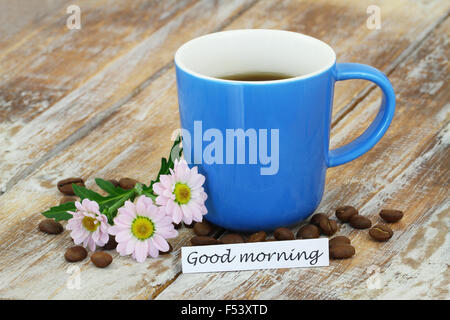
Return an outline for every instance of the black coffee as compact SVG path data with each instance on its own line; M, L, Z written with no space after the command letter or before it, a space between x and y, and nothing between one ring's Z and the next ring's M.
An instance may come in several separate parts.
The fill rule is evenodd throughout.
M246 73L240 73L223 76L217 77L224 80L241 81L270 81L287 79L295 77L294 75L284 74L285 73L267 72L250 72Z

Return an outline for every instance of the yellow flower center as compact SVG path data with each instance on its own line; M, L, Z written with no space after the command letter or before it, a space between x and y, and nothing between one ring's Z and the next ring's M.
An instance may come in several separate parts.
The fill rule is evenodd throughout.
M95 219L91 217L87 216L85 216L82 221L82 224L88 231L93 232L97 229L100 223Z
M191 197L191 191L189 187L185 184L179 183L177 183L174 189L175 201L180 204L184 204L188 203Z
M133 221L132 223L131 230L133 234L137 239L141 240L145 240L151 237L154 233L154 228L155 230L152 220L147 217L143 216L137 216Z

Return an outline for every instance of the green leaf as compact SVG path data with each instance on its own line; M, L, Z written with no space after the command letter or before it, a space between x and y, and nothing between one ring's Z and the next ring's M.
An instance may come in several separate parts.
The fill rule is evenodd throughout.
M99 205L101 209L106 208L108 208L112 206L117 202L124 198L124 197L129 199L132 200L132 198L135 194L137 192L133 189L129 190L127 190L127 192L123 194L112 196L105 197L97 202Z
M87 198L88 199L97 202L99 206L100 211L102 212L106 210L109 214L108 218L113 219L115 216L117 211L118 205L117 203L119 202L123 204L128 199L132 200L132 199L136 193L135 189L128 190L124 190L124 192L119 194L111 195L107 196L103 196L92 190L88 189L84 187L73 184L74 193L83 200ZM110 210L110 207L114 207L114 210Z
M76 195L82 200L84 199L88 199L94 201L95 201L100 204L100 203L105 197L92 190L86 188L82 186L79 186L75 184L72 184L73 190Z
M75 211L76 209L74 202L68 202L57 206L53 207L46 211L41 214L45 216L46 217L55 219L55 221L68 220L72 218L72 214L67 213L67 211Z
M110 195L120 195L124 194L128 192L128 190L123 189L119 187L114 186L111 182L98 178L96 178L95 181L96 183L99 187Z

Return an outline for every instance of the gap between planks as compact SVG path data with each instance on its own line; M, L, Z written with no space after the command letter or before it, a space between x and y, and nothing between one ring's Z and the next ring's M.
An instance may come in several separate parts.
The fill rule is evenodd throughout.
M7 182L4 190L0 190L0 196L9 190L21 180L27 177L49 160L76 142L89 134L93 130L130 100L136 96L143 90L174 66L174 59L162 67L142 82L127 95L120 99L110 107L102 112L94 116L84 124L76 131L57 144L40 158L34 161L27 167L16 174ZM242 8L233 16L227 19L215 29L211 32L217 32L223 30L256 4L259 0L254 0Z

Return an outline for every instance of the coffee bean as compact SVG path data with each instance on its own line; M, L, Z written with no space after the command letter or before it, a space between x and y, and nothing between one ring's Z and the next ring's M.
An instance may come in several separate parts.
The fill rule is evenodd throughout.
M340 245L344 245L351 244L351 242L349 238L345 236L337 236L329 240L329 247Z
M249 237L247 241L248 242L262 242L266 240L266 233L264 231L261 231L254 233L251 235Z
M310 224L312 224L316 226L319 226L320 220L325 219L323 218L328 219L328 216L324 213L317 213L312 216L310 220Z
M244 239L243 238L240 234L235 234L231 233L225 235L219 239L219 242L223 244L244 243Z
M212 234L214 230L211 224L205 221L203 221L195 224L193 230L196 235L201 236L208 236Z
M393 231L392 230L389 226L382 224L377 224L369 230L369 234L374 240L379 241L386 241L390 239L393 235Z
M66 250L64 257L65 257L66 261L71 262L76 262L84 260L87 256L88 255L87 251L84 247L80 246L75 246Z
M46 219L42 221L41 221L38 226L40 231L50 234L58 234L62 233L64 229L62 225L58 222L57 222L52 219Z
M111 264L113 260L112 256L109 254L105 252L101 251L97 252L95 252L95 253L91 255L91 260L94 265L99 268L104 268Z
M348 244L341 244L334 246L330 247L329 252L331 260L332 259L346 259L352 257L355 253L355 248L352 246Z
M119 187L120 185L118 180L114 179L108 179L110 180L106 180L109 182L115 186L115 187Z
M121 178L119 181L119 185L122 189L129 190L133 189L138 181L134 179L130 178Z
M347 222L352 216L358 214L358 210L352 206L343 206L338 208L337 208L335 213L337 218L341 221L343 222Z
M319 226L321 233L326 234L324 235L330 236L336 233L338 229L338 226L335 220L326 219L322 219L319 224Z
M188 224L184 223L184 226L188 228L193 228L195 226L196 222L194 221L193 220L191 224Z
M169 250L164 252L165 251L160 251L160 254L163 255L167 254L173 251L173 248L171 244L169 243L168 242L169 248Z
M60 181L57 183L57 187L60 192L66 195L75 195L74 190L73 192L72 184L75 184L79 186L85 186L84 181L82 178L77 178L71 177L73 178L68 178Z
M60 203L60 205L65 203L79 201L79 198L75 196L63 196L60 200L59 205Z
M109 239L107 243L101 248L104 250L112 250L116 248L118 244L115 239L115 236L111 235L109 235Z
M381 210L379 214L382 219L389 223L393 223L397 222L402 219L403 215L403 212L399 210L384 209L382 210Z
M371 221L367 217L357 214L359 215L354 215L350 218L349 222L352 227L358 229L366 229L371 227L372 225Z
M274 231L274 235L275 239L280 240L294 240L295 238L294 234L290 229L283 227L279 227Z
M218 244L218 240L213 237L207 236L193 236L195 237L191 238L191 244L195 246L208 245L213 245Z
M297 236L298 239L310 239L319 238L320 236L320 231L318 227L316 225L312 224L308 224L303 226L298 230L296 237Z

